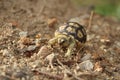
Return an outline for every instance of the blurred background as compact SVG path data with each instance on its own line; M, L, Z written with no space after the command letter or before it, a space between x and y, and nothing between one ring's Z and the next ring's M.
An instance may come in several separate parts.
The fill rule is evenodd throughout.
M86 7L87 6L93 8L95 11L96 12L103 15L108 16L114 16L118 18L119 20L120 18L120 0L72 0L73 3L79 7Z

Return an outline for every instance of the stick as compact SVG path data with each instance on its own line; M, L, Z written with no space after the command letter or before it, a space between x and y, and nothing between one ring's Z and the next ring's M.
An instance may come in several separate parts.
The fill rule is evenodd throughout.
M63 80L63 76L61 75L56 75L46 72L39 71L35 70L34 70L31 72L37 73L39 75L43 75L49 78L50 79L59 80Z
M88 25L88 29L90 29L92 24L93 17L94 13L94 11L91 11L91 12Z
M57 59L57 62L61 65L64 70L65 68L66 73L70 74L71 75L77 80L85 80L81 78L80 78L74 74L69 70Z

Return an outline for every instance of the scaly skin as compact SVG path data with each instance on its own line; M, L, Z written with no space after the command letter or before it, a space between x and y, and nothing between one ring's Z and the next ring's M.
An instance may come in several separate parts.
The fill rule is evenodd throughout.
M55 43L58 43L59 45L59 40L63 38L66 40L65 43L64 43L60 46L66 47L67 48L67 52L65 53L65 57L70 57L73 53L73 49L75 45L75 40L72 38L66 35L62 34L55 34L55 36L52 40L51 38L48 43L50 44L48 45L55 45Z
M75 40L72 39L69 46L68 45L67 54L66 52L65 57L70 57L73 53L73 49L75 45Z
M83 46L83 45L86 41L86 32L83 27L83 26L78 23L73 21L74 22L69 22L59 27L59 29L55 31L55 35L54 33L55 37L51 39L50 39L48 43L50 44L48 45L52 45L52 46L56 44L56 43L60 45L62 48L66 48L67 50L66 54L65 52L65 57L71 57L71 54L73 54L73 49L76 45L79 50L80 48L79 47Z

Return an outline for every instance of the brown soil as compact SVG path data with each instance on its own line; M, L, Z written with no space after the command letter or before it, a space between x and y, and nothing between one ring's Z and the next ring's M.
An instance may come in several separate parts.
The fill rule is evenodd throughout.
M1 0L0 3L0 80L120 80L120 44L120 25L118 20L112 17L108 17L104 16L94 13L91 20L90 19L91 12L92 8L91 7L87 7L79 8L77 7L68 0L13 0ZM69 59L64 57L64 53L59 46L57 46L53 49L49 49L47 41L52 38L55 30L59 27L60 24L62 24L70 19L76 17L80 18L82 26L83 25L84 25L87 32L87 41L84 48L81 50L75 50L76 54L71 56ZM91 23L91 25L88 24Z

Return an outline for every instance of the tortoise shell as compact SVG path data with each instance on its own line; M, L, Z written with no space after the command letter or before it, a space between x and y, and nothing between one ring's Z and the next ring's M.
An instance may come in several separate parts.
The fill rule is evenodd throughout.
M58 30L57 31L58 33L68 35L66 36L71 36L78 41L82 43L85 43L86 41L86 36L87 38L86 32L83 26L76 22L68 22L64 24L65 25L60 26Z

